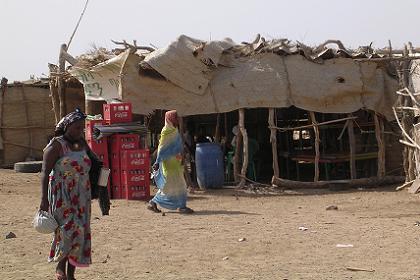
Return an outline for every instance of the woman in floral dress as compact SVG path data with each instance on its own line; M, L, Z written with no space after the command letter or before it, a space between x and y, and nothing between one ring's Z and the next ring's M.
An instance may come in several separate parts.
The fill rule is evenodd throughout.
M63 118L56 126L56 136L47 146L44 150L42 177L42 196L40 209L52 213L59 226L55 232L48 260L58 262L56 269L56 280L73 280L76 267L87 267L91 262L91 233L90 226L91 204L91 195L89 173L91 162L87 154L88 148L83 138L84 124L85 115L77 109Z

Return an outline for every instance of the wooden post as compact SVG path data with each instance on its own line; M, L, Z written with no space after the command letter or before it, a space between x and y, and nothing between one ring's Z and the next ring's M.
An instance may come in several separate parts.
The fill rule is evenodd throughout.
M386 172L385 171L385 141L383 131L384 133L384 125L383 121L380 116L376 113L374 113L375 129L375 133L378 146L378 152L377 173L377 177L381 177L385 176Z
M54 113L55 119L55 123L57 124L60 120L60 110L59 106L60 102L59 100L57 84L58 82L58 78L57 74L58 72L58 68L56 65L50 64L49 63L50 80L49 82L50 90L52 105Z
M357 175L356 168L355 154L356 150L356 144L355 140L354 127L353 120L349 120L347 128L348 132L349 139L350 153L350 174L351 179L356 179ZM351 115L352 114L347 115L350 117Z
M62 44L60 49L59 60L59 68L57 80L58 80L58 93L59 101L60 107L59 105L60 111L59 109L60 115L60 119L66 115L66 110L65 89L65 85L64 81L63 76L65 72L65 61L66 63L65 56L62 54L66 53L67 48L67 44Z
M243 138L241 132L239 132L236 136L236 140L234 158L234 178L235 182L239 182L240 178L238 175L240 174L240 164L242 152L241 151L243 140L242 142Z
M273 176L278 177L280 177L279 174L278 151L277 153L277 131L275 127L275 109L273 108L269 108L269 117L268 121L270 132L271 132L270 137L270 141L272 145L273 166Z
M243 163L242 162L241 176L240 180L239 187L243 187L245 185L246 181L246 177L248 165L248 139L247 132L245 126L245 110L243 109L239 109L239 129L240 129L243 141L243 155L242 159Z
M415 172L414 153L414 149L411 147L405 146L403 151L404 153L404 168L406 175L406 182L413 181L416 177ZM403 129L410 135L412 135L413 128L414 116L412 111L402 110L402 121ZM403 61L400 65L400 69L398 69L401 74L399 76L401 84L403 88L409 87L409 83L410 61ZM412 107L413 103L410 97L402 97L402 103L401 101L403 107ZM403 53L404 57L408 58L408 49L406 44Z
M310 119L313 125L315 136L315 144L314 142L315 150L315 161L314 163L315 165L314 182L318 182L319 180L319 172L320 174L319 168L320 152L319 148L320 142L320 136L318 124L316 120L315 113L312 111L310 111Z

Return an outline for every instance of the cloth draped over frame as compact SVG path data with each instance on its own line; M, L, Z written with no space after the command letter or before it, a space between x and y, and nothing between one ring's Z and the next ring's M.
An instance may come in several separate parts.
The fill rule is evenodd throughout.
M158 164L159 168L153 175L157 186L159 190L152 201L167 209L173 210L186 207L187 193L186 183L183 174L184 170L181 163L181 159L180 155L183 148L182 140L179 132L175 125L177 124L177 118L176 111L168 111L165 116L165 125L161 132L160 140L158 148L157 158L155 164Z

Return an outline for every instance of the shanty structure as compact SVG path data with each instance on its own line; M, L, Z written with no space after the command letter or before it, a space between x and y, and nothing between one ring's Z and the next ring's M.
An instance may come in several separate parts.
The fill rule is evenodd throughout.
M227 144L232 137L230 130L235 124L239 126L240 133L236 139L236 154L244 154L233 163L235 178L243 185L247 179L249 164L249 137L256 139L260 146L262 163L253 165L266 170L268 157L272 183L288 186L295 186L295 181L312 181L310 186L324 185L326 181L344 179L363 184L400 181L401 177L387 177L387 175L402 175L402 144L398 141L401 134L395 119L394 107L398 100L397 90L401 88L401 78L396 63L400 58L394 58L392 49L374 50L370 47L363 47L356 50L346 49L340 41L328 41L315 48L283 39L267 41L258 35L253 43L236 44L231 40L205 42L182 35L166 48L156 49L123 43L125 50L118 50L96 65L84 65L79 61L74 61L69 73L82 82L87 102L121 100L133 103L134 113L148 115L159 110L176 109L184 119L184 126L190 123L202 133L215 135L215 140ZM63 59L68 56L63 46ZM300 182L300 186L308 186Z

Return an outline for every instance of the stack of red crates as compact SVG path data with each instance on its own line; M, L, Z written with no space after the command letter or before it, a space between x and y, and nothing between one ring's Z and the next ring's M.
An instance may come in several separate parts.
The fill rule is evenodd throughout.
M150 198L149 155L149 151L144 148L145 139L140 139L140 136L136 134L116 134L108 138L106 137L98 141L93 139L93 129L96 124L114 124L132 122L132 108L131 103L103 104L104 120L96 121L86 121L86 138L88 143L91 148L104 162L104 166L111 169L110 182L108 188L113 199L126 199L141 200Z
M121 179L122 172L121 165L121 152L129 150L139 150L139 145L140 137L136 134L118 134L111 136L110 141L111 170L112 186L113 199L122 199L126 198L125 188Z
M145 149L145 143L143 138L142 140L138 134L117 134L110 137L109 145L111 165L112 199L147 199L150 197L149 158L149 151ZM130 103L117 103L115 104L104 104L104 117L107 123L112 124L130 122L132 121L132 108Z
M149 168L150 164L149 159L149 151L144 149L139 149L137 150L127 150L121 152L121 179L122 185L125 191L125 198L129 200L137 200L148 199L150 196L150 183Z

